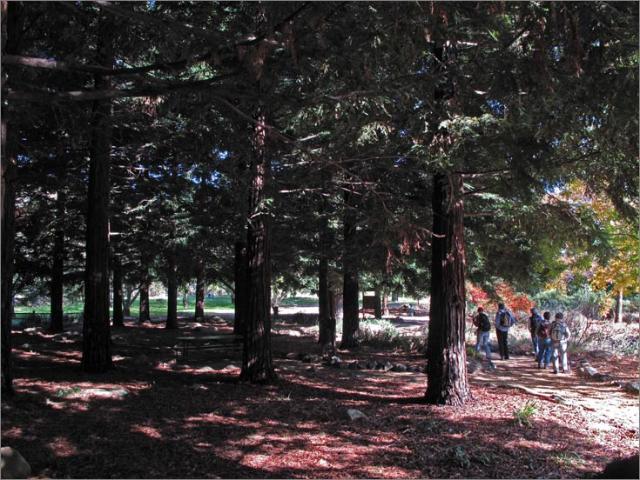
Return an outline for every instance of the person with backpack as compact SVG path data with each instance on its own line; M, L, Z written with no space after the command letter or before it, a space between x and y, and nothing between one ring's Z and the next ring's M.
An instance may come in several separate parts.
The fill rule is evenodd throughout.
M476 351L480 352L481 349L485 351L486 358L491 364L491 355L490 338L491 324L488 316L482 307L478 307L478 314L474 318L473 322L477 327L477 338Z
M504 303L498 303L498 310L495 317L495 324L500 356L504 360L509 360L508 337L509 328L515 324L515 317L510 311L506 309Z
M569 328L566 324L562 312L556 313L554 322L551 324L550 333L553 349L553 360L554 372L555 374L559 373L559 363L561 363L563 373L569 373L569 367L567 353L568 340L570 339L571 335Z
M552 343L550 333L551 324L550 319L551 315L549 311L545 311L542 320L538 326L536 332L538 340L539 352L536 359L537 361L538 369L542 369L544 364L544 369L546 369L550 363L552 351Z
M531 316L529 319L529 329L533 347L533 352L535 357L537 358L539 353L539 345L537 333L538 326L542 322L542 318L539 314L536 308L530 308Z

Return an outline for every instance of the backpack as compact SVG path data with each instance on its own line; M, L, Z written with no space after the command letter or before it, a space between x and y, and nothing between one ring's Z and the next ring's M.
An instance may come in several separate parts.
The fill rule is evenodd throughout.
M566 327L563 323L557 322L553 322L551 329L551 339L555 342L559 342L564 340L567 338Z
M538 336L539 337L545 339L549 337L549 326L548 322L544 321L540 324L540 325L537 332Z
M482 332L486 332L491 330L491 323L489 318L485 313L481 313L480 315L479 313L479 327Z
M505 310L501 312L499 320L499 325L503 327L510 327L510 320L508 312Z

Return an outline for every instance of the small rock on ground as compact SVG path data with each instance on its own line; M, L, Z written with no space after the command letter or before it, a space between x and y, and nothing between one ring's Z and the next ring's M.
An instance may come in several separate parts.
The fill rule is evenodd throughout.
M353 421L356 420L363 418L367 418L365 414L362 412L356 409L348 409L347 412L348 417Z

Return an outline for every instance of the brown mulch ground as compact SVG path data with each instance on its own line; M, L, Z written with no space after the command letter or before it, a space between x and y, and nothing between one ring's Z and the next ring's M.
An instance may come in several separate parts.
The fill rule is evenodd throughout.
M425 374L340 369L284 358L290 352L318 353L314 339L295 327L272 338L278 380L274 385L262 386L237 382L240 360L203 352L188 365L176 364L171 349L175 336L193 330L193 323L176 333L155 326L131 327L114 331L115 370L105 375L86 375L79 368L81 343L78 336L61 335L53 337L38 331L14 334L17 397L2 400L2 444L17 448L30 463L36 476L60 478L401 478L412 477L463 478L579 478L601 469L611 458L638 453L638 417L593 422L594 411L575 405L564 405L532 397L516 389L497 387L479 376L470 375L473 397L464 408L441 407L422 404L426 380ZM356 351L338 353L344 360L373 358L421 366L422 357L363 348ZM618 377L637 377L638 358L616 357L608 364ZM523 356L521 369L498 366L497 376L515 381L536 375ZM537 405L532 427L519 426L514 420L513 411L532 399ZM83 394L83 388L127 389L128 394L114 398ZM213 321L198 328L199 333L230 330L224 321ZM562 378L566 390L586 386L577 376ZM611 391L611 407L636 397ZM345 413L350 407L362 411L367 417L352 422Z

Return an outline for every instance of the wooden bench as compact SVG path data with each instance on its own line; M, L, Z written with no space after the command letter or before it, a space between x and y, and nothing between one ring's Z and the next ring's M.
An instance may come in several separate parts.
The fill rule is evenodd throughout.
M243 344L243 336L234 334L217 334L219 335L196 336L185 336L177 337L178 345L174 348L176 355L176 359L180 358L184 361L187 361L190 352L195 351L207 350L220 351L235 351L242 350Z

